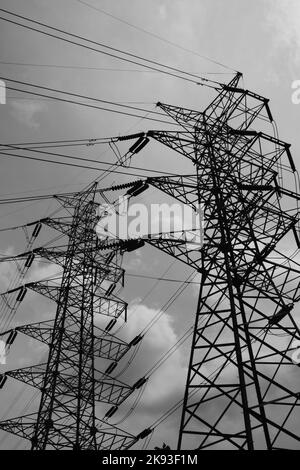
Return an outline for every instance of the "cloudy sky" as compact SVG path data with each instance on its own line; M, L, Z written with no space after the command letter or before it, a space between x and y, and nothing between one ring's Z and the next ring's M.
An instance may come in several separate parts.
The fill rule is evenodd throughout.
M295 0L173 0L51 0L0 0L0 7L101 43L171 66L222 82L228 82L236 71L243 72L243 86L270 99L271 110L278 126L281 139L291 143L296 166L300 166L300 145L298 137L300 106L292 103L292 82L300 79L299 61L300 57L300 3ZM158 101L201 110L214 95L212 90L91 51L47 37L0 20L0 65L2 78L22 81L92 97L140 107L150 112ZM19 91L7 90L6 104L0 104L1 142L7 144L68 139L84 139L123 135L155 128L162 129L164 125L146 120L32 96ZM123 296L130 305L129 323L123 328L125 338L130 338L139 332L165 304L180 284L133 277L138 273L154 277L164 276L182 281L192 272L148 246L125 260L125 267L132 276L128 276ZM1 155L0 196L41 194L77 190L99 176L106 165L94 164L100 171L49 164ZM120 379L132 383L144 374L191 326L197 299L197 277L150 331L134 361ZM151 425L167 408L182 397L189 344L188 340L151 378L137 409L121 426L134 434ZM146 174L143 170L186 172L190 169L185 160L153 143L136 156L131 164L142 169L136 173ZM16 226L47 215L57 207L56 203L47 201L14 205L0 205L1 228ZM35 393L11 381L0 394L0 416L18 416ZM31 342L23 342L20 337L8 360L7 368L14 368L38 362L46 352ZM31 295L18 313L17 323L45 320L54 313L52 304ZM109 146L68 147L65 153L102 162L114 163L116 158ZM166 442L175 447L180 416L175 413L156 430L149 447ZM22 232L1 232L0 254L23 252L26 240ZM0 268L0 284L3 291L15 268L3 263ZM114 182L126 182L135 177L114 174L106 178L105 187ZM9 437L0 443L2 448L23 447L24 443ZM145 202L160 200L159 192L152 190L143 196ZM31 274L45 277L51 274L50 269ZM26 409L32 411L37 404L36 399ZM123 409L123 416L130 406L130 402ZM8 18L7 14L0 12L0 16Z

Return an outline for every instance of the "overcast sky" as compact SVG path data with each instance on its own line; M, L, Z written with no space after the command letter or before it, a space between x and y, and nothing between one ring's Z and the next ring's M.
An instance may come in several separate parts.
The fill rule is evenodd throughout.
M296 0L158 0L87 0L91 8L77 0L0 0L0 7L59 28L158 62L226 83L233 77L234 71L243 72L243 86L270 99L270 106L279 129L280 138L292 144L292 152L296 166L300 166L299 116L300 106L292 103L292 82L300 79L299 61L300 57L300 3ZM200 110L215 96L209 89L161 74L47 37L0 20L0 76L106 100L128 103L152 111L158 101ZM154 128L163 129L164 125L141 119L30 96L16 91L8 90L6 104L0 104L1 143L12 143L92 138L122 135ZM91 171L1 156L0 195L54 193L79 189L101 174L95 170ZM135 361L121 379L133 384L191 326L197 298L197 285L192 283L155 326L146 338ZM149 425L183 395L188 349L188 342L153 376L135 413L122 426L135 435ZM124 337L131 339L155 315L179 285L128 277L123 297L130 303L131 319L124 330ZM184 280L191 271L148 247L124 260L128 273L160 276L170 266L167 277ZM186 172L190 169L185 160L152 143L131 162L137 167L166 171ZM15 205L0 205L1 227L15 226L47 215L57 207L56 202ZM11 380L0 396L0 416L5 414L12 400L17 403L9 410L9 417L21 414L34 392L26 389L21 395L22 386ZM33 342L24 343L20 337L8 361L7 369L38 363L44 352ZM52 305L32 294L27 299L17 319L18 323L44 320L55 311ZM150 446L160 445L164 441L175 447L178 431L179 416L175 414L159 428L153 437ZM115 156L108 146L100 146L68 149L64 153L111 163L115 162ZM0 254L16 253L24 250L25 238L19 233L1 233ZM3 263L0 267L0 286L3 291L14 269ZM112 175L105 180L105 187L115 181L129 181L131 177ZM18 444L21 449L24 443L7 437L0 445L6 448ZM152 190L143 197L145 202L161 200L158 192ZM51 273L39 269L38 274L44 276ZM123 407L123 415L131 404Z

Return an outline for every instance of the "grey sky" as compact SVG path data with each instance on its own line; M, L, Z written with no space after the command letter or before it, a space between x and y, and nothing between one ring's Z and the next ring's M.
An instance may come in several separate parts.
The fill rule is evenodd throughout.
M233 75L233 71L201 58L198 54L211 58L243 73L245 87L270 98L270 106L279 128L280 138L293 144L292 151L296 167L300 166L298 130L299 126L300 107L291 103L292 82L300 78L299 61L300 29L300 3L296 0L178 0L87 0L88 3L195 53L188 52L110 17L75 0L0 0L0 7L135 54L227 83ZM153 72L144 71L135 66L46 37L0 20L0 63L1 76L108 100L137 103L151 111L158 101L200 110L214 97L211 90ZM69 104L57 103L7 90L7 105L0 105L1 143L10 143L112 136L156 128L164 128L160 124ZM50 193L79 189L101 173L1 156L0 197L17 193ZM197 296L197 285L190 285L147 338L134 365L122 379L131 382L140 376L179 338L192 322ZM132 433L141 432L140 422L150 425L171 404L182 397L188 349L187 342L157 374L147 388L140 406L126 423ZM132 312L139 305L123 334L129 338L138 333L143 324L162 306L178 285L162 283L143 301L143 298L156 281L127 278L124 296L130 303ZM132 163L143 168L187 173L190 169L185 160L153 143L140 153ZM56 203L44 203L0 206L1 227L14 226L44 216L55 209ZM148 247L124 262L129 272L158 276L165 270L172 260ZM54 310L52 305L32 295L25 303L22 318L18 317L19 323L44 319ZM9 360L9 369L32 364L40 352L35 344L24 344L19 340ZM116 157L107 146L67 149L66 153L113 163ZM176 442L178 419L176 414L159 429L153 437L151 446L167 442L174 446ZM0 253L24 251L24 240L21 234L9 233L1 234ZM20 386L12 381L0 397L0 414L4 414L11 398L18 395ZM168 278L184 279L191 271L176 263L169 269ZM17 416L34 392L27 392L25 401L24 394L9 415ZM2 291L10 268L5 264L0 269L0 285ZM133 178L112 175L105 180L105 186L115 181L128 181ZM146 202L159 200L159 194L152 190L144 196ZM5 448L16 443L9 438L1 446ZM52 67L47 65L86 67L90 69ZM1 62L12 62L32 65L8 65ZM106 68L119 70L94 70L90 68ZM120 417L130 405L125 405ZM221 75L204 75L213 72Z

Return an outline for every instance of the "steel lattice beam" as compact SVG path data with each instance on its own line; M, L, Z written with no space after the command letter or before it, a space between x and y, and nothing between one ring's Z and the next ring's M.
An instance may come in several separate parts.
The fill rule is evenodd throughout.
M140 334L128 344L108 332L94 325L95 313L112 317L114 322L122 313L126 316L127 304L111 293L117 282L123 282L124 270L120 267L121 259L120 250L114 249L104 253L99 251L99 240L96 233L95 196L98 184L93 184L85 191L58 199L67 210L67 215L63 222L59 219L46 219L40 222L59 230L68 238L68 244L61 247L47 248L41 247L15 257L20 261L25 260L25 264L31 264L37 257L43 257L62 266L63 271L61 276L54 281L33 282L5 293L6 297L12 296L17 302L22 300L28 288L57 302L55 320L20 326L1 335L10 335L20 332L49 345L48 359L46 363L5 372L5 377L9 376L38 388L42 392L38 413L0 422L0 429L31 440L32 450L52 449L69 449L114 450L127 449L149 433L148 429L137 436L127 433L108 423L109 415L104 422L96 418L95 407L97 402L110 404L116 408L131 394L144 383L145 379L138 381L132 387L95 368L95 358L100 357L111 360L113 366L133 347L143 338Z
M284 209L284 194L299 200L299 195L279 185L278 172L282 160L291 173L295 171L288 144L252 127L260 119L273 122L267 99L239 87L237 76L203 112L195 111L160 103L159 107L183 127L178 131L149 131L147 135L192 161L195 166L195 174L188 176L148 178L147 182L183 203L195 207L201 203L204 207L205 234L203 247L195 251L187 251L183 243L156 237L145 238L147 242L193 267L202 274L179 436L179 448L252 449L300 448L299 414L299 382L295 375L297 368L292 359L293 341L300 339L300 331L293 314L293 304L300 299L300 265L283 251L280 244L284 237L290 237L290 243L298 244L296 225L299 219L297 211L292 214Z

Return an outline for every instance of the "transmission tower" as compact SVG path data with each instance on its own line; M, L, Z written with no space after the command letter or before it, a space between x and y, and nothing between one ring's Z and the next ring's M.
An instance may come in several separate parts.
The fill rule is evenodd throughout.
M0 429L30 440L32 449L116 450L127 449L149 434L149 430L142 431L138 436L134 436L108 423L108 419L117 411L119 405L136 390L140 388L147 380L142 377L132 387L110 376L121 358L141 341L142 335L137 336L128 344L109 332L120 316L126 317L127 304L114 295L113 291L117 284L123 283L124 271L121 266L122 254L127 249L124 243L122 252L118 249L101 251L100 243L94 228L97 221L96 210L99 204L95 202L97 182L84 191L68 196L57 197L65 212L62 217L41 219L37 224L29 223L28 227L34 224L33 239L37 238L42 224L57 230L69 239L67 245L53 248L45 247L32 248L33 242L29 243L31 250L11 259L25 260L25 267L29 267L35 259L42 258L62 266L63 272L59 279L28 283L5 293L4 297L12 306L20 303L29 289L45 296L57 303L55 319L22 326L3 332L1 336L5 338L7 345L11 345L18 332L50 345L47 362L7 372L0 377L1 389L9 376L38 388L42 392L38 412L0 422ZM103 419L97 418L95 408L98 403L111 404ZM96 313L109 317L109 323L104 330L95 325ZM105 372L97 370L95 362L98 357L111 361Z
M290 248L299 249L298 227L299 213L297 205L299 193L291 190L296 172L290 151L290 145L263 131L266 126L275 126L266 98L239 87L240 73L228 85L224 85L217 96L203 112L160 103L159 107L182 128L175 131L148 131L147 136L174 150L192 162L196 171L188 176L148 178L147 183L195 209L203 203L205 230L204 243L201 249L187 249L185 242L166 235L145 237L145 241L192 267L201 274L201 281L179 435L178 449L261 449L300 448L299 411L300 400L299 385L299 361L294 360L295 346L299 347L300 333L293 305L300 299L300 266Z
M95 307L115 319L126 312L126 306L110 292L98 291L98 276L106 280L108 274L104 266L112 267L113 285L121 280L117 258L124 251L141 247L146 242L184 263L201 275L200 287L179 434L178 449L277 449L300 448L299 413L299 356L294 352L300 341L300 333L294 306L300 297L299 231L298 190L292 190L296 173L289 145L278 138L267 99L239 86L241 75L237 74L229 84L221 87L217 96L203 112L160 103L157 104L177 125L175 131L152 130L141 135L139 145L143 146L153 139L187 158L195 168L190 175L154 177L132 183L132 194L136 195L151 186L198 210L202 206L205 227L203 247L192 248L184 236L175 238L173 233L150 234L137 240L120 241L98 240L94 231L95 187L71 197L61 197L61 202L72 214L71 221L45 219L44 223L68 235L69 243L66 249L51 250L40 247L40 255L57 262L62 257L63 274L60 286L32 282L17 293L19 301L29 287L58 301L54 326L48 324L17 328L23 332L50 343L50 353L43 377L40 409L37 415L1 422L0 427L32 440L32 448L63 448L126 449L151 432L149 427L135 437L112 427L108 432L107 423L95 418L94 407L98 382L94 376L93 351L117 351L105 374L110 374L121 351L125 351L131 346L120 344L116 338L100 333L101 345L97 343L92 313ZM39 378L40 370L35 369L21 376ZM142 377L130 390L137 388L146 380ZM114 379L107 378L109 394ZM20 376L18 371L12 371L6 375ZM8 342L13 340L14 331L9 333ZM270 135L269 128L275 129L275 135ZM101 377L101 388L105 380Z

